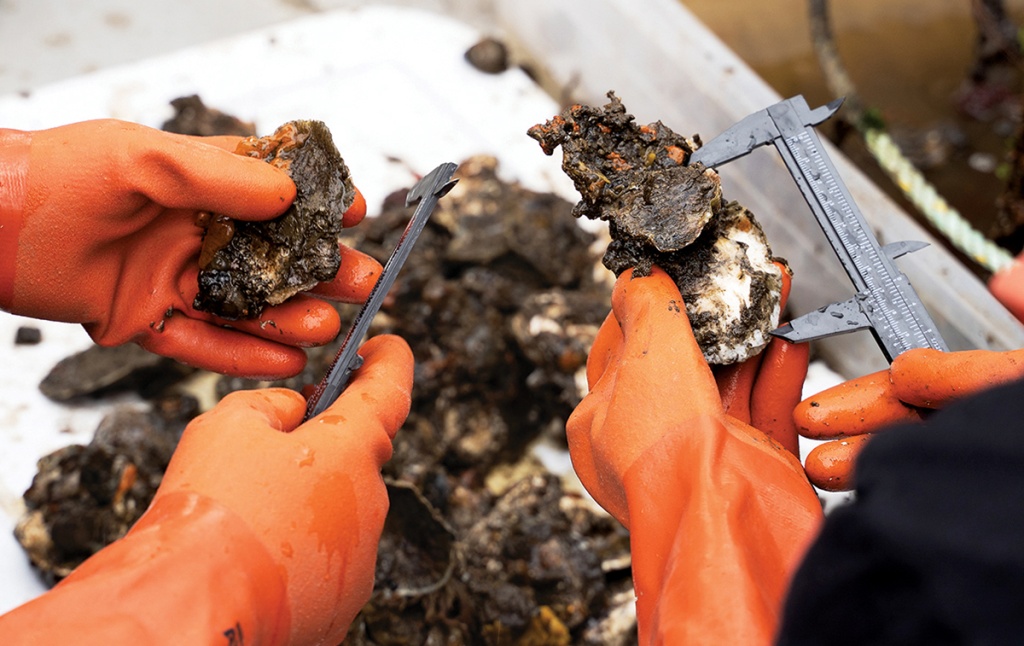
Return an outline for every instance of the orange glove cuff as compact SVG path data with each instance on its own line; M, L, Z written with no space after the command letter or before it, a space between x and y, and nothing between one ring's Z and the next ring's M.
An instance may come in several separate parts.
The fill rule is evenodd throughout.
M644 454L625 475L640 643L770 643L775 631L790 578L820 523L821 506L796 457L746 424L725 425L710 416L690 420L684 432L671 432Z
M281 644L287 641L290 627L282 573L260 541L237 515L215 502L196 494L176 493L161 497L125 537L97 553L51 591L0 618L0 643L9 644L74 643L81 644L173 643L194 644Z
M28 164L31 138L31 133L13 130L0 130L0 309L10 309L13 298L14 275L17 257L17 243L23 221L24 207L27 191Z

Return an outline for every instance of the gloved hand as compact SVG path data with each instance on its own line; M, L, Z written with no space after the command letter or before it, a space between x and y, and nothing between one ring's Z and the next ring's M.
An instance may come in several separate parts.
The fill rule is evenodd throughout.
M988 285L990 291L1004 306L1020 320L1024 323L1024 252L1016 257L1011 265L1001 271L994 274L990 279Z
M298 393L282 389L235 392L188 426L151 506L126 537L94 555L53 590L0 618L0 642L7 644L246 644L338 644L372 590L377 546L389 504L380 469L391 456L393 438L409 412L414 358L400 338L382 336L369 340L360 351L366 361L338 401L324 413L300 425L306 403Z
M777 442L799 459L799 443L797 430L793 418L793 410L801 399L803 386L807 374L810 345L789 343L780 338L773 338L763 352L741 363L713 367L713 371L725 411L732 417L756 428ZM791 288L791 277L789 267L776 262L781 271L783 283L780 299L780 310L785 308Z
M668 276L657 267L650 277L633 279L631 270L623 273L615 283L611 313L602 326L588 359L587 374L591 389L566 424L572 463L585 487L601 505L630 530L633 572L641 643L701 643L746 644L769 643L773 637L788 579L821 519L821 506L794 455L759 431L727 414L711 371L695 341L679 291Z
M895 358L889 369L848 381L809 398L794 409L794 417L799 433L812 439L832 440L816 447L807 456L805 466L809 479L817 486L828 491L846 491L854 488L853 476L857 456L875 432L889 425L920 420L922 411L941 408L951 401L1024 376L1024 350L1006 352L974 351L946 353L916 348ZM1018 318L1024 322L1024 254L1020 254L1009 267L993 275L989 282L990 292Z
M283 172L263 162L231 153L239 137L198 138L166 133L130 123L104 119L31 132L0 130L0 307L16 314L81 324L98 344L111 346L133 341L152 351L199 367L246 377L286 377L300 372L306 359L301 347L324 343L336 337L341 325L334 307L318 299L300 295L279 306L267 309L258 320L226 322L191 307L196 293L201 230L193 223L198 210L221 213L237 219L264 220L283 214L295 196L295 186ZM374 259L342 247L343 257L338 277L315 290L324 297L352 302L365 300L381 267ZM365 202L359 198L344 218L348 227L359 222L365 213Z
M845 382L804 400L793 411L799 434L813 439L832 440L814 448L806 457L805 468L810 481L824 490L843 491L854 488L853 475L856 458L872 434L889 425L920 420L923 410L941 408L952 401L1024 376L1024 350L1001 352L978 350L946 353L928 349L914 349L899 355L888 369Z

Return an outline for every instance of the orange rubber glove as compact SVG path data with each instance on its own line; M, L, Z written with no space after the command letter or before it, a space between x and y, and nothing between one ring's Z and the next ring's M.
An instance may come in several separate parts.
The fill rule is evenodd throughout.
M650 277L633 279L629 270L618 278L612 296L612 312L602 326L588 359L587 374L591 389L566 424L573 465L585 487L599 503L630 530L633 572L641 643L768 644L774 635L788 581L821 519L821 506L796 457L766 435L726 413L713 375L695 341L679 291L668 276L656 267Z
M264 220L281 215L295 197L295 186L283 172L266 163L231 153L239 137L198 138L172 134L125 122L102 120L31 132L0 130L0 307L15 314L82 324L96 343L111 346L133 341L152 351L198 367L241 376L269 378L297 375L307 360L301 347L329 342L340 332L340 319L331 304L302 295L266 310L259 319L229 323L191 307L196 293L201 229L194 224L196 211L222 213L237 219ZM382 267L370 257L344 248L338 278L315 289L326 298L355 302L364 301ZM365 213L365 203L360 197L343 219L348 227L360 221Z
M831 388L800 403L794 410L794 419L801 435L818 440L831 440L816 447L806 456L805 467L808 477L816 486L829 491L853 490L856 458L875 432L894 424L921 420L922 411L940 408L957 399L1024 376L1024 350L1006 352L976 351L945 353L917 348L895 358L889 369L857 378ZM1018 318L1024 322L1024 254L1020 254L1009 267L994 275L989 282L991 293Z
M383 336L369 340L360 351L366 361L339 400L324 413L301 425L306 403L296 392L281 389L235 392L188 426L149 510L123 539L98 552L52 590L0 618L0 644L193 644L197 645L338 644L372 591L377 546L389 504L380 469L391 456L393 438L409 412L414 358L400 338Z
M793 410L801 399L803 386L807 375L809 356L809 344L794 344L775 337L763 352L742 363L714 367L713 370L726 413L740 421L755 427L773 439L799 459L799 444L797 428L793 419ZM791 289L791 276L788 266L777 263L782 273L782 286L779 309L784 309Z
M988 285L990 292L1019 320L1024 321L1024 252L1016 257L1013 263L1001 271L994 274L990 279Z
M829 491L853 490L856 458L873 434L887 426L899 423L919 421L924 410L941 408L958 399L1024 376L1024 350L1001 352L978 350L946 353L928 349L914 349L899 355L888 369L854 379L828 389L801 402L793 412L799 434L818 440L832 440L814 448L806 457L805 467L808 477L816 486Z

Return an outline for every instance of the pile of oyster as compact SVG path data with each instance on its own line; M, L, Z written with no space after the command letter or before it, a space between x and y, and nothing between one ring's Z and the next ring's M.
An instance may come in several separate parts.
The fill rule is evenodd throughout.
M613 94L610 103L601 108L574 106L529 132L549 155L561 145L564 168L582 195L578 205L501 180L494 157L465 159L456 174L460 182L438 205L372 326L371 335L394 332L409 341L416 359L412 408L384 472L392 504L381 541L373 597L354 623L346 644L632 644L636 640L627 533L580 492L565 461L564 424L585 393L586 356L609 306L608 274L599 270L594 236L581 229L574 215L607 221L612 239L602 261L617 274L631 267L641 276L657 263L675 279L707 361L725 365L759 353L778 321L781 272L753 215L737 203L724 201L717 173L686 161L697 145L659 123L639 127ZM42 386L53 399L72 400L135 389L150 405L149 411L119 410L103 421L91 445L69 447L44 458L26 501L28 510L18 535L36 567L56 581L95 551L124 534L149 503L181 430L199 408L187 389L212 380L215 398L239 389L275 385L298 389L319 382L337 352L337 344L309 350L309 364L298 377L273 383L207 375L137 349L95 348L61 363ZM347 169L316 124L293 122L270 138L247 140L252 153L296 171L293 143L313 143L310 163L338 170L310 190L282 223L252 228L210 216L206 219L199 305L224 317L252 316L299 283L329 279L336 270L337 239L385 262L412 216L402 190L386 198L377 215L348 230L340 229L340 217L353 195ZM307 271L300 260L298 275L277 260L282 256L311 258L331 272ZM344 321L354 318L356 306L339 306ZM221 116L188 113L198 124ZM277 255L259 251L268 244L283 251Z
M397 333L409 341L417 361L411 414L397 437L394 457L384 468L392 505L380 545L374 596L353 624L347 644L445 643L450 644L631 644L636 640L627 534L619 524L595 508L566 473L568 465L544 462L550 455L565 461L564 424L585 391L584 367L589 347L608 309L609 287L592 246L596 238L579 227L568 201L500 180L496 159L477 156L461 163L456 187L439 204L373 325L372 334ZM113 425L131 437L143 437L168 457L183 421L166 434L159 411L195 384L213 381L216 397L238 389L278 385L299 388L319 381L338 348L334 345L310 350L308 368L296 378L272 383L204 375L135 348L130 356L110 355L123 350L97 347L66 361L47 381L46 392L70 401L136 389L153 405L144 425L122 414L108 418L92 447L73 447L43 459L29 495L32 538L24 543L35 564L55 580L126 530L148 503L166 461L141 456L104 441ZM386 199L377 214L343 233L343 242L385 261L412 215L402 190ZM354 318L356 306L339 306L344 321ZM103 447L102 459L67 459L65 455L97 455ZM86 537L70 543L65 536Z

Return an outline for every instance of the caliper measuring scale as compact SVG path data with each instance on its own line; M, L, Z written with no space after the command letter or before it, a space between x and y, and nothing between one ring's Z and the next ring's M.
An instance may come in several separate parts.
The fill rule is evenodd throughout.
M927 246L919 242L901 242L880 246L812 127L832 116L842 103L841 99L811 111L802 96L795 96L748 116L692 154L689 163L700 163L713 168L745 155L761 145L774 144L856 290L854 297L799 317L772 333L794 342L808 341L867 328L871 330L889 362L901 353L914 348L948 349L931 318L909 280L894 264L894 258Z

